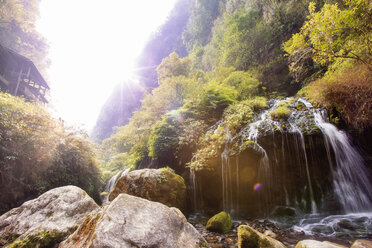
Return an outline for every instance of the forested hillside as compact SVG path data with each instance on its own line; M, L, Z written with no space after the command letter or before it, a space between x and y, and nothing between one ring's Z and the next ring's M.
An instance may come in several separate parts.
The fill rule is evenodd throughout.
M17 52L33 61L40 71L45 74L45 69L48 67L49 61L47 57L48 47L46 39L36 31L36 22L39 17L39 0L9 0L0 2L0 43L4 46Z
M233 134L237 133L241 127L252 121L254 111L265 107L268 98L273 98L298 95L307 96L315 105L327 107L336 121L358 131L368 130L371 125L371 43L371 7L368 1L257 1L253 0L241 1L214 1L196 0L186 27L182 34L183 44L187 47L188 55L184 57L172 52L157 68L159 86L143 97L141 108L134 113L128 124L118 129L117 133L102 143L110 154L117 154L111 158L121 160L120 166L131 166L137 168L170 166L180 172L187 166L206 165L218 155L225 140L226 128ZM220 120L225 128L219 133L210 133L208 130ZM278 109L278 116L291 114L285 107Z
M134 73L138 80L139 85L133 85L133 82L126 82L116 88L103 107L91 134L91 138L101 141L115 132L114 127L127 124L134 111L141 106L141 100L145 91L151 91L151 88L157 87L157 73L156 68L161 63L162 59L168 56L171 52L175 52L181 56L186 56L187 52L182 40L182 34L185 28L190 15L193 4L193 0L178 0L173 9L167 18L167 21L152 34L137 61L134 69Z

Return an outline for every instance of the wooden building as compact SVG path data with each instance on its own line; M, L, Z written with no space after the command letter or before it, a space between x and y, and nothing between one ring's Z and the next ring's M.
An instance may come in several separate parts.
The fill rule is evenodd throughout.
M23 97L29 100L42 102L47 103L47 101L45 97L46 91L50 89L47 83L42 76L32 61L25 57L5 47L0 45L0 87L1 91L7 92L13 95Z

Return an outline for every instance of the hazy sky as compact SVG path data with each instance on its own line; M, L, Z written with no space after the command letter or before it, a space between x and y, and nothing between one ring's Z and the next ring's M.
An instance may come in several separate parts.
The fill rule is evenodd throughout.
M38 29L48 40L50 44L49 57L52 63L48 71L48 80L51 87L51 106L55 110L57 117L62 117L68 124L81 125L89 131L94 125L102 106L111 93L115 85L123 82L128 78L134 61L141 51L150 34L158 28L166 19L175 2L175 0L81 0L42 0L40 7L41 18L38 24Z

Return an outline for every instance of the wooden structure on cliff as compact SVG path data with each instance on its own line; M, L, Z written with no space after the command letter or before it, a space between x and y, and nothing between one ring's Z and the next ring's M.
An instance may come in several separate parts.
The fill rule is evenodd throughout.
M42 102L47 103L47 101L45 97L46 91L50 89L47 83L42 76L32 61L25 57L5 47L0 45L0 87L1 91L7 92L13 95L23 97L29 100Z

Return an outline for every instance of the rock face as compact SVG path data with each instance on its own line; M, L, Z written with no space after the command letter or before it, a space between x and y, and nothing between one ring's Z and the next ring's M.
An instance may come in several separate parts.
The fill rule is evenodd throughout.
M37 198L26 202L19 207L11 210L0 217L0 246L22 247L51 247L60 242L73 232L84 220L89 213L100 208L82 189L74 186L66 186L53 189L43 194Z
M249 248L253 247L262 248L285 248L285 246L280 242L276 240L257 231L249 226L245 225L240 225L238 229L238 247L241 248Z
M228 232L232 228L232 224L230 215L223 211L219 213L218 213L208 220L206 227L206 229L212 231L222 233Z
M162 204L126 194L120 194L101 212L93 216L89 216L76 232L70 236L67 240L60 244L59 248L67 248L72 247L79 248L88 247L92 248L105 247L119 247L123 248L140 247L183 247L187 248L200 247L204 247L207 245L204 239L192 225L188 223L186 219L178 209L174 208L170 208Z
M368 240L357 240L352 244L351 248L372 248L372 241Z
M295 248L338 248L343 247L345 246L341 246L334 244L333 244L329 242L322 242L314 240L305 240L298 242Z
M186 186L183 178L167 168L160 169L145 169L132 171L120 178L116 183L114 188L109 195L109 200L113 201L119 194L124 193L136 196L150 200L162 203L170 207L176 207L182 210L185 210L186 196Z

